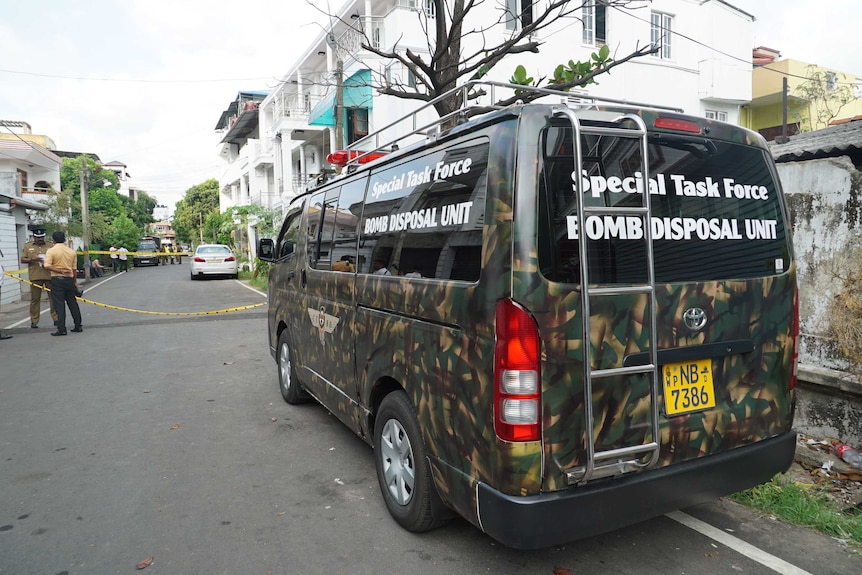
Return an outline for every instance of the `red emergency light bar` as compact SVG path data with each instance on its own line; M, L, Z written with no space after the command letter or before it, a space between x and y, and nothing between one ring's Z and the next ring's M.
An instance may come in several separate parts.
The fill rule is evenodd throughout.
M363 164L371 162L384 156L384 153L376 152L367 153L359 150L339 150L329 154L326 159L327 162L338 167L343 167L350 161L359 158L358 163Z

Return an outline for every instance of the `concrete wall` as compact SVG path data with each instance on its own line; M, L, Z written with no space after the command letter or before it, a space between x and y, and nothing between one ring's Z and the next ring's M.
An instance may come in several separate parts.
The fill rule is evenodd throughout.
M862 247L858 247L862 236L862 174L847 156L778 164L778 171L791 213L799 283L800 305L800 322L799 379L797 387L797 408L794 426L798 431L820 438L835 438L856 446L862 446L862 385L857 377L846 372L847 362L836 356L834 345L829 333L830 319L829 307L836 294L843 290L843 282L837 278L862 255Z
M800 363L835 369L846 369L846 362L835 356L833 344L829 336L829 306L834 296L844 288L838 278L854 258L862 255L857 246L862 235L862 196L862 175L847 157L839 157L778 164L778 171L789 205L793 227L794 244L799 274L800 300L800 326L801 336Z
M835 438L858 448L862 446L862 386L857 379L843 372L810 366L800 366L797 389L797 406L794 423L794 427L797 431L819 438Z

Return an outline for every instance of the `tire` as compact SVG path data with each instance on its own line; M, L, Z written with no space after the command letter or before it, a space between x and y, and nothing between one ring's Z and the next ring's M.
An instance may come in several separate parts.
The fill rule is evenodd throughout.
M286 332L282 332L279 338L278 345L277 356L279 387L284 401L291 405L295 405L307 402L309 398L308 394L303 390L297 376L295 366L292 360L292 355Z
M443 525L451 515L439 497L433 482L424 442L414 409L405 392L399 390L391 393L385 397L376 416L374 431L374 456L379 486L386 505L393 518L405 529L412 532L425 532Z
M190 278L193 282L194 281L198 278L191 272L190 273Z

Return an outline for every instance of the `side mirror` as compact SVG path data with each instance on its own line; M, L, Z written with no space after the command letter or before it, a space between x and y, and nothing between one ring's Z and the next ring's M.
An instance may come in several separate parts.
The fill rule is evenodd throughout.
M269 238L261 238L258 242L258 247L257 251L258 257L261 261L271 262L275 261L275 244L273 240Z

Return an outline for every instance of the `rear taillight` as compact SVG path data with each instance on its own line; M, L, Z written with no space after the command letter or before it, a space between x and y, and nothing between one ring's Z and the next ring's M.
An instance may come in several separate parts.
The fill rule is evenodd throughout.
M509 299L498 301L496 308L496 332L494 386L494 419L496 435L501 439L508 441L536 441L540 439L540 404L539 339L537 327L531 316L522 308Z
M232 255L228 257L223 261L227 262L231 261L235 261L235 256Z
M692 121L665 117L657 117L654 123L654 127L668 130L685 132L698 134L702 131L700 126L696 123Z
M194 262L203 263L206 261L205 259L199 256L195 256L193 259Z
M800 326L799 325L799 294L797 290L794 299L793 337L792 370L789 386L791 390L795 389L797 379L798 361L798 350Z

